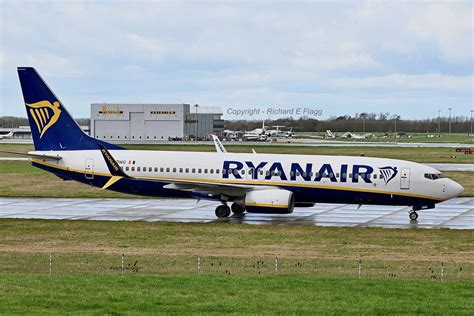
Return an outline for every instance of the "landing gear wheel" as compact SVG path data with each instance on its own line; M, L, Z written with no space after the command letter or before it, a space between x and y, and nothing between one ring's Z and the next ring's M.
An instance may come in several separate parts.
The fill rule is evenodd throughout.
M231 209L234 214L239 215L243 214L245 211L245 206L237 203L233 203L231 206Z
M410 221L411 220L417 220L418 216L417 212L415 211L411 211L409 214Z
M220 205L215 209L215 213L218 218L224 218L229 216L230 214L230 209L227 205L223 204L224 205Z

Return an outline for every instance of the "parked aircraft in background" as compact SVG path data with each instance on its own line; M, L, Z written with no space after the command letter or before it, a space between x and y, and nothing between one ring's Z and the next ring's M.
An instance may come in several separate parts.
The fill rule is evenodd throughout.
M4 139L8 139L13 137L14 133L15 132L11 131L10 132L4 135L0 135L0 140Z
M365 139L373 137L373 134L370 133L362 135L349 132L346 132L339 137L342 139Z
M458 196L463 192L462 186L444 176L437 170L428 166L408 161L366 157L228 153L221 149L222 154L199 152L185 152L130 150L90 137L84 133L70 115L64 106L48 87L33 67L19 67L18 72L34 143L35 150L27 154L34 166L52 173L66 180L74 180L105 189L137 195L159 197L183 197L221 201L215 211L216 217L226 217L232 213L241 215L246 211L250 213L285 214L292 213L294 208L311 206L317 203L375 204L411 206L410 219L417 220L418 210L436 207L436 203Z

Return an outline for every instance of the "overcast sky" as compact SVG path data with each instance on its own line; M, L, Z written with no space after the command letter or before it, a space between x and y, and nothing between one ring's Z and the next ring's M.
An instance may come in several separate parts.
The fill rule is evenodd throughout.
M392 112L407 118L435 117L439 108L447 115L447 107L452 107L454 115L468 115L473 106L473 5L471 1L428 2L374 1L303 2L245 1L222 2L172 1L154 2L68 1L0 1L0 8L0 94L0 115L26 116L16 71L16 66L34 66L75 117L90 117L90 103L102 102L197 103L204 106L221 106L225 113L228 108L278 107L283 108L306 107L323 110L323 117L364 112Z

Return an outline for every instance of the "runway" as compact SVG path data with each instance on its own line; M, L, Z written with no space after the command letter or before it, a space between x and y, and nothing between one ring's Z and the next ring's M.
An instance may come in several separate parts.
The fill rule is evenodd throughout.
M282 215L246 214L240 216L234 216L224 219L216 219L214 212L217 203L208 201L199 201L184 199L74 199L52 198L0 198L0 218L47 219L76 220L140 221L196 222L202 223L219 222L228 222L232 224L253 224L293 226L370 227L397 228L428 228L474 229L474 197L470 198L457 198L438 204L435 209L420 211L418 221L410 221L408 217L408 207L386 206L363 206L357 210L357 205L335 204L318 204L310 208L296 208L292 214Z

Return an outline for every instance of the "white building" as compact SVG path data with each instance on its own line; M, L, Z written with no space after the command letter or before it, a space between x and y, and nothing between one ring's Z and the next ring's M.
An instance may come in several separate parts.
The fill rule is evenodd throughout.
M190 104L114 104L96 103L91 105L91 136L108 141L131 142L168 140L170 138L199 137L203 137L209 134L222 132L223 128L222 111L218 108L193 106L191 110ZM207 110L211 112L203 112Z

